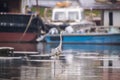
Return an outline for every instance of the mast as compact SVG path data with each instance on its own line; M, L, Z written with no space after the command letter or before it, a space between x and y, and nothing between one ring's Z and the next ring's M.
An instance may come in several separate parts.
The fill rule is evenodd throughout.
M81 4L80 0L77 0L79 6L81 6Z
M40 14L39 8L40 10L39 6L39 2L40 1L36 0L36 11L39 16Z

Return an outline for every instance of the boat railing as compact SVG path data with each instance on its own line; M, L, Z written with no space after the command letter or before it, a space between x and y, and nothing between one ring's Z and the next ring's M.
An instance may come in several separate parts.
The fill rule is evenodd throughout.
M8 13L10 14L6 13L2 14L1 12L0 17L0 26L4 27L8 26L11 27L15 27L15 26L19 27L23 27L27 26L28 23L32 15L31 13L31 15L21 14L12 14ZM41 22L39 17L35 16L33 16L30 26L30 27L33 26L33 27L37 26L38 20L39 22L40 24L38 25L42 24L40 22Z
M95 28L97 29L96 30L100 32L100 31L104 31L109 32L114 29L115 30L118 32L119 31L120 33L120 26L99 26Z
M78 28L78 27L75 28L74 26L74 31L76 32L80 32L84 33L82 32L87 33L110 33L111 31L114 32L118 32L116 33L120 32L120 26L116 26L112 27L108 26L85 26L83 27L84 26Z
M23 26L24 26L28 23L30 16L31 15L25 15L11 14L0 14L0 25L3 26L20 26L18 25Z

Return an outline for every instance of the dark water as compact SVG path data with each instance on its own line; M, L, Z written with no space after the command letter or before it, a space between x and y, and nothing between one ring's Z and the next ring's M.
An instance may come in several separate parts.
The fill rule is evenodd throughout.
M62 45L63 53L63 57L59 59L57 58L53 58L52 60L46 59L41 59L38 55L35 59L29 58L28 62L27 60L26 62L23 57L19 56L20 57L9 58L11 57L5 58L1 57L0 60L0 80L120 80L120 45L96 45L78 44L64 44ZM37 51L40 53L37 55L42 54L50 54L51 49L52 49L58 46L58 44L54 44L36 43L0 43L0 46L3 47L14 47L15 49L15 51ZM31 57L30 55L27 57Z

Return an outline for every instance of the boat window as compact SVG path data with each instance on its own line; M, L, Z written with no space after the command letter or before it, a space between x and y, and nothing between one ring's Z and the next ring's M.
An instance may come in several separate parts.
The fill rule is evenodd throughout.
M68 12L68 20L78 20L79 19L78 12L76 11L72 12Z
M65 13L63 12L56 12L55 15L55 21L61 21L65 20Z

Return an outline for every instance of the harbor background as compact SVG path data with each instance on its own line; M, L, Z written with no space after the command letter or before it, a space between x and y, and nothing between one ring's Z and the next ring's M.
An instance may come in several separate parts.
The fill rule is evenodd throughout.
M93 44L67 44L62 44L62 53L60 57L56 57L56 58L49 56L51 54L51 50L57 47L60 44L48 44L43 42L35 43L24 43L19 42L15 43L15 42L10 43L8 42L3 42L5 43L0 43L0 47L13 47L14 49L13 55L12 55L9 57L0 57L0 80L120 80L120 45L113 45ZM42 2L46 1L48 2L48 0L38 0L39 2L32 2L33 0L28 0L30 1L27 3L26 1L22 0L21 1L21 5L19 6L20 12L25 13L26 13L25 9L26 7L26 3L31 7L36 5L40 10L42 5L46 5ZM86 1L82 3L85 3L84 8L87 8L89 11L93 9L89 3L86 3L87 0L81 0L81 2L84 1ZM93 5L94 9L96 9L96 7L101 10L104 6L104 10L109 9L109 4L106 8L103 4L101 8L100 5ZM58 1L56 0L51 0L54 2L52 2L47 3L47 7L49 3L50 4L52 4L48 6L51 7L55 6L54 1ZM15 50L16 51L23 53L22 55L14 55ZM118 4L117 6L112 7L113 11L115 8L117 12L119 8L120 8ZM5 36L1 35L3 36L2 40L5 37L7 37L6 40L12 39L14 38L7 38L12 36ZM36 54L27 55L26 53L32 53L32 52ZM116 19L116 11L115 13L115 21L120 21ZM109 21L108 18L105 18L105 21ZM91 0L92 2L90 3L94 3L95 0ZM6 24L1 23L2 27L3 25L5 26ZM13 8L14 8L14 6L10 6ZM22 40L22 36L20 40ZM0 2L5 1L3 0ZM13 30L15 30L14 27ZM23 34L23 32L20 33ZM14 9L17 10L19 9ZM107 16L109 15L104 15ZM8 29L3 29L6 30ZM59 0L61 1L63 0ZM71 0L73 1L75 0Z

